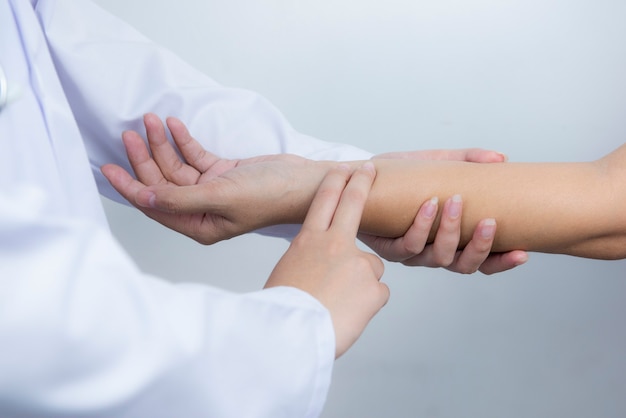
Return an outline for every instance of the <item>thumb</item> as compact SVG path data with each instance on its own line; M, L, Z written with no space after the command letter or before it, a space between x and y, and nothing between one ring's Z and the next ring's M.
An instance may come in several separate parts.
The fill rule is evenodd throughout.
M232 194L223 181L216 180L197 185L185 186L153 186L145 188L137 192L135 196L135 201L137 205L146 208L155 209L163 212L175 214L185 214L204 213L208 212L218 214L225 211L231 201Z
M508 161L508 157L504 154L492 150L488 150L477 148L471 148L464 150L460 150L460 152L465 154L460 159L461 155L457 155L457 159L464 161L478 163L499 163Z

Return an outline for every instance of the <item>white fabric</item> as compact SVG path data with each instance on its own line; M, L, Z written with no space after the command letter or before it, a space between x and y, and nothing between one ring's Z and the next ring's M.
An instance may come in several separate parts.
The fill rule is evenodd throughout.
M86 144L100 189L104 195L116 199L117 195L102 176L98 169L102 164L113 161L127 162L121 143L120 134L125 129L142 130L141 117L148 110L162 116L177 116L182 118L192 133L206 148L223 157L229 158L281 153L293 153L313 159L341 160L368 159L371 154L347 145L327 143L301 134L294 130L274 107L258 94L241 89L225 88L180 60L167 50L156 46L132 28L115 18L105 14L94 4L74 1L40 1L37 7L58 73Z
M0 111L0 408L0 416L119 417L318 417L328 391L334 355L334 334L328 311L308 294L292 288L278 288L239 295L201 285L176 285L142 274L110 236L96 186L108 197L119 198L99 174L99 166L107 161L125 165L126 158L119 137L122 129L139 129L143 112L180 116L209 149L228 157L285 152L326 159L368 159L369 154L353 148L325 143L295 132L272 106L254 93L221 87L86 0L0 0L0 61L10 85L19 86L20 96Z

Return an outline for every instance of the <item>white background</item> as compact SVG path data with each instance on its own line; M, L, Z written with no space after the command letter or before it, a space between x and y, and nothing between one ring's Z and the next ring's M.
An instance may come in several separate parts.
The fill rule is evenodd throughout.
M430 148L486 147L507 153L513 161L571 161L596 159L626 141L626 3L622 0L497 0L308 0L98 0L103 5L223 84L258 90L280 108L297 129L325 140L347 142L374 152ZM521 417L626 417L626 263L584 260L571 257L532 254L529 264L497 276L460 276L445 271L387 265L385 280L391 288L392 299L349 353L337 362L324 418L368 417ZM286 247L285 241L252 235L206 248L164 229L130 209L106 202L114 232L143 269L171 280L194 280L244 292L259 288Z

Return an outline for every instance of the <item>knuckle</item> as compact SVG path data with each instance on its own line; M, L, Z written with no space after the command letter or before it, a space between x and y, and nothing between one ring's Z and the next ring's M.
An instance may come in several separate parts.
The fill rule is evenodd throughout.
M177 231L187 236L202 245L209 245L213 243L211 238L213 234L207 234L200 231L194 228L190 228L186 225Z
M404 251L408 254L417 255L423 252L426 244L425 240L405 240L404 247Z
M382 260L378 257L372 254L363 252L355 259L356 267L357 271L363 272L366 276L375 276L376 280L383 276L384 269L384 264Z
M369 272L373 270L373 265L369 258L364 254L360 254L354 261L356 270L362 272Z
M383 273L384 275L385 266L384 262L378 257L372 255L371 259L372 261L372 266L374 267L374 271L377 277L378 278L382 277Z
M211 245L215 243L217 241L216 240L206 237L198 235L192 235L191 238L195 240L197 242L203 245Z
M447 267L451 266L454 260L454 255L445 253L444 254L440 253L434 253L433 256L432 260L435 266L442 267Z
M477 268L472 266L463 266L461 267L457 267L457 269L455 271L460 274L469 275L474 274L477 270Z
M191 156L190 155L189 162L194 166L198 166L204 159L208 157L208 152L207 154L206 150L202 149L195 150ZM188 141L186 145L188 145L192 143L192 141Z
M302 230L300 233L293 238L289 246L295 249L302 248L306 248L308 242L310 238L308 237L311 235L308 231Z
M467 244L466 248L472 251L478 255L484 255L488 254L491 250L492 244L492 240L488 239L483 239L477 240L473 239Z

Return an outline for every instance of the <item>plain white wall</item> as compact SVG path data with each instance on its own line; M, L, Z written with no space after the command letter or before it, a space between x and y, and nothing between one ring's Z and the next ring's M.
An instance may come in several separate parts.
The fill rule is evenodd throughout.
M626 139L626 3L621 0L507 0L389 0L385 2L366 0L202 0L98 0L103 6L130 22L154 40L165 45L222 83L259 91L276 104L299 130L327 140L348 142L375 152L410 149L480 146L504 151L515 161L563 161L596 159L619 145ZM495 276L460 276L445 271L387 265L385 279L392 291L390 303L374 321L354 348L337 363L324 418L364 417L524 417L626 417L626 261L607 262L534 254L526 266ZM243 292L259 288L288 244L284 241L251 235L205 248L162 228L132 210L105 201L114 232L143 269L171 280L200 281Z

